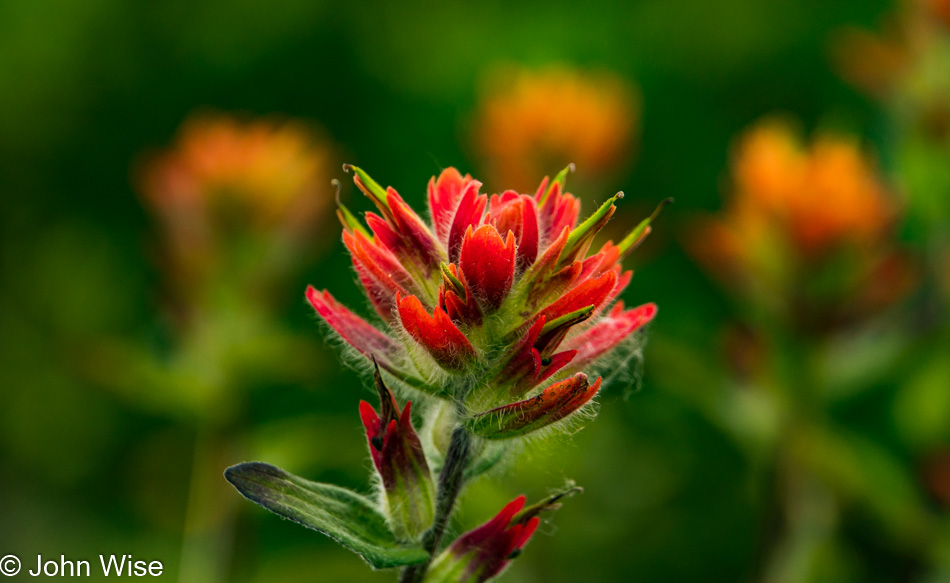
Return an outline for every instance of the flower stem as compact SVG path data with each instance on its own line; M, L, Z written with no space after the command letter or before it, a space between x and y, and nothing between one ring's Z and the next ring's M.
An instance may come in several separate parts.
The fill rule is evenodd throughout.
M400 583L419 583L425 575L443 536L456 501L464 481L464 473L471 453L471 440L466 430L459 426L453 431L443 467L439 476L435 515L433 524L423 537L423 547L429 554L429 558L424 563L407 567L403 572L399 580Z
M234 458L228 437L217 430L202 426L197 432L179 570L179 582L186 583L197 581L216 583L228 580L237 507L226 482L220 479L218 468L225 466Z

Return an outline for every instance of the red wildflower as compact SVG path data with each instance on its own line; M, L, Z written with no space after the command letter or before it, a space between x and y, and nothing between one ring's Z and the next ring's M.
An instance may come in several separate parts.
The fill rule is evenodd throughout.
M434 485L420 440L412 425L410 414L411 403L407 402L400 414L396 400L384 383L377 367L375 381L380 400L380 410L379 415L369 403L361 400L359 408L361 419L365 429L373 462L380 476L394 532L400 537L409 540L415 539L431 525L434 514Z
M336 303L327 292L308 291L308 298L319 314L344 340L365 356L376 354L382 368L407 384L442 397L464 397L471 407L493 409L509 405L511 398L522 397L565 368L580 353L583 366L612 351L652 318L656 308L652 304L626 313L602 315L631 279L619 263L649 231L649 218L618 244L606 243L598 253L587 255L594 237L612 216L622 192L603 203L588 219L579 223L580 200L564 191L567 169L551 181L546 178L533 196L509 191L490 197L479 192L481 183L451 168L429 181L428 199L432 221L426 222L413 212L393 188L384 189L359 168L352 168L357 186L372 200L380 213L366 213L367 230L348 209L341 207L339 215L344 225L344 242L351 253L356 272L374 307L391 328L387 335ZM543 392L544 409L535 428L566 416L591 398L600 384L587 385L585 376L583 398L573 393L570 399L551 387ZM471 381L490 384L490 391L475 390Z
M520 496L505 506L499 514L486 524L464 534L455 541L433 562L424 580L427 583L434 583L462 581L470 583L481 583L498 575L507 565L510 559L516 556L528 541L538 526L539 519L531 513L519 515L525 504L525 496Z
M436 307L432 316L429 315L418 298L413 295L402 299L397 296L398 312L403 325L412 338L424 346L439 364L451 370L462 369L475 355L472 345L453 323L442 307Z

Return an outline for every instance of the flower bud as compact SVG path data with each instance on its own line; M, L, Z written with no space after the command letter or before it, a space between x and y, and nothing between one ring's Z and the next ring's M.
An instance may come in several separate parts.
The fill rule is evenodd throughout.
M468 421L468 428L472 433L490 439L503 439L515 437L535 431L563 419L583 406L596 394L602 382L599 377L592 385L588 383L588 376L582 373L578 373L571 378L553 384L532 398L477 414Z
M506 506L497 516L487 523L461 536L434 560L424 579L424 583L454 583L462 581L469 583L481 583L498 575L507 565L510 559L516 557L538 527L539 519L532 513L526 513L518 516L525 504L525 496L520 496Z
M434 516L434 498L435 488L420 440L411 424L410 411L411 403L407 402L401 414L392 392L385 385L377 366L375 373L375 381L381 402L379 415L365 400L360 402L360 415L367 434L371 456L379 474L384 492L385 507L390 526L397 538L409 541L418 539L421 534L431 526Z
M375 354L380 366L402 386L452 403L463 401L468 410L489 412L471 419L473 431L496 438L516 436L553 423L582 407L599 387L570 376L636 345L637 332L656 314L652 304L624 311L617 300L633 274L622 269L621 260L646 237L656 213L642 222L617 244L607 242L596 252L590 245L615 212L622 193L603 202L588 218L579 221L580 200L565 190L569 166L551 180L545 177L535 194L520 194L510 189L494 195L480 194L481 183L450 168L428 182L429 221L414 213L392 187L384 188L360 168L348 167L355 174L354 181L379 211L365 214L365 228L351 210L340 207L344 243L351 254L355 271L381 321L376 324L363 320L324 292L308 289L308 299L319 315L341 339L366 359ZM541 391L549 378L569 379ZM500 432L489 428L494 421L503 424ZM526 424L516 420L522 413L532 420ZM537 398L519 403L528 394Z

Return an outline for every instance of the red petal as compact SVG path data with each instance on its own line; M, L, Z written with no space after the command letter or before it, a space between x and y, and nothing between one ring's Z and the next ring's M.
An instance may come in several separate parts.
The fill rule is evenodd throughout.
M433 177L429 182L428 191L428 199L429 209L436 235L443 245L447 245L450 226L462 192L473 180L469 174L464 177L452 166L442 171L438 178Z
M361 400L359 404L359 411L362 423L366 431L367 437L370 440L378 435L380 427L380 420L372 405L365 401Z
M464 301L451 290L445 293L444 299L446 312L453 321L461 322L471 325L479 325L482 320L480 311L473 297L469 294L468 299Z
M582 268L578 278L582 280L590 278L592 276L602 274L605 270L600 268L606 256L602 253L598 253L587 257L581 261Z
M387 321L392 320L392 309L396 294L406 294L415 288L414 281L391 252L369 240L360 231L354 233L344 232L343 241L351 254L355 270L377 312Z
M545 321L543 317L537 319L513 348L506 355L507 361L502 370L491 384L498 385L511 385L512 396L521 395L534 386L542 365L540 353L533 347L542 329Z
M600 250L597 255L602 258L594 274L597 275L613 267L620 260L621 248L613 244L612 241L607 241Z
M496 310L507 296L513 282L515 261L515 252L514 237L509 231L507 240L503 240L496 229L490 225L483 225L474 231L469 226L464 239L460 255L460 269L473 293L486 307L490 311Z
M553 242L544 250L542 254L524 275L524 279L529 285L529 289L534 289L548 278L553 271L558 262L559 257L569 236L569 230L565 227Z
M540 238L537 208L533 199L527 196L522 196L522 219L523 223L521 235L518 245L518 253L519 267L524 270L536 260L540 246Z
M381 409L379 415L366 401L361 401L359 410L363 424L366 430L369 447L374 463L387 490L393 489L400 479L404 480L418 473L428 474L427 462L419 439L411 423L411 403L407 402L403 410L399 413L398 405L391 391L384 383L378 367L375 371L375 382L381 404Z
M396 254L400 254L404 252L404 245L399 235L394 228L390 221L375 213L366 211L365 216L366 222L373 234L373 241L383 246L392 253Z
M493 578L505 568L513 551L524 546L536 529L540 520L535 516L523 523L512 524L512 520L525 505L525 496L520 496L504 507L501 512L488 522L479 527L460 536L446 551L460 560L465 560L466 564L459 576L461 580L480 583Z
M440 245L421 218L407 205L394 189L390 187L387 192L388 196L388 201L396 228L421 266L432 268L437 268L441 260Z
M469 227L478 227L481 223L482 217L487 201L487 196L478 194L479 182L473 181L464 190L449 230L447 247L449 263L457 263L464 236Z
M656 304L649 303L623 312L623 304L618 304L608 315L577 336L569 340L566 345L577 350L577 356L573 368L582 368L619 345L628 337L653 319L657 311Z
M377 439L380 434L381 424L379 417L373 407L368 402L360 400L359 411L361 420L366 431L366 435L370 451L374 464L379 471L382 466L382 447L377 447L377 443L382 443Z
M489 204L489 210L486 219L486 223L493 225L501 233L513 232L517 238L520 237L522 226L522 215L519 195L515 191L509 190L500 195L495 194L490 197Z
M620 273L617 278L617 283L614 289L608 297L604 305L610 305L623 291L628 285L631 280L633 275L633 271L625 271L627 272ZM615 268L615 274L621 268L617 265Z
M544 365L536 381L536 385L542 383L556 373L574 359L578 351L574 350L566 350L552 355L548 360L548 364Z
M529 540L535 531L541 520L537 517L531 517L517 536L512 539L508 554L509 556L515 549L521 549Z
M529 291L528 296L528 305L532 308L550 298L560 296L569 289L571 289L580 278L583 268L583 264L579 261L575 261L565 267L535 284Z
M565 194L561 198L550 220L548 227L548 233L557 233L564 228L573 229L576 225L580 210L581 205L579 200L569 194Z
M474 348L461 331L455 326L442 308L436 307L431 317L416 296L409 296L398 300L398 312L403 325L412 338L422 345L436 361L445 368L452 370L462 370L476 355Z
M493 195L490 201L487 222L495 226L500 235L510 231L514 234L517 242L517 263L518 269L524 270L536 260L539 247L539 235L537 209L533 198L526 195L519 195L513 191L507 191L500 196Z
M539 315L544 315L548 321L552 320L585 307L592 305L598 308L604 305L606 300L617 284L617 274L613 271L609 271L597 278L588 280L576 286L560 299L550 305L541 311Z
M464 275L459 272L455 264L449 264L443 268L443 283L440 287L440 304L453 321L465 323L471 325L482 325L482 315L480 310Z
M485 524L463 535L453 543L452 548L454 553L461 555L474 548L480 549L485 547L487 542L494 537L498 536L508 530L511 521L517 513L521 511L527 499L522 495L506 505L498 514Z
M396 364L400 359L402 348L391 339L373 326L341 305L326 291L320 292L311 286L307 286L306 297L315 310L340 337L359 352L367 356L374 355L382 367L393 372L399 371Z
M572 195L568 193L561 194L561 185L558 181L551 185L550 193L541 201L538 209L542 234L547 239L553 237L564 228L573 229L577 221L580 209L580 202Z

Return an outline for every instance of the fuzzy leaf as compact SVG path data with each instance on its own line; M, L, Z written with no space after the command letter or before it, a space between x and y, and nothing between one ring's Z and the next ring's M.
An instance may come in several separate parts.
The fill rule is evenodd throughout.
M337 486L309 481L290 474L276 467L260 462L248 462L229 467L225 472L226 479L246 498L281 516L326 535L358 554L374 568L389 568L420 563L430 556L421 546L398 543L386 524L385 518L366 497Z

